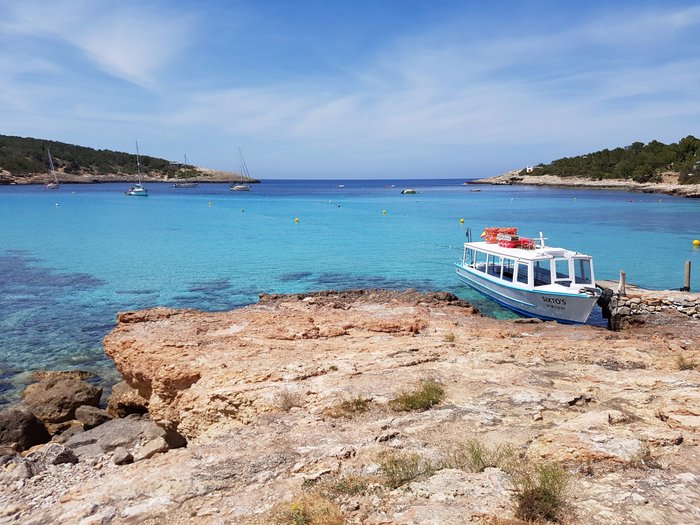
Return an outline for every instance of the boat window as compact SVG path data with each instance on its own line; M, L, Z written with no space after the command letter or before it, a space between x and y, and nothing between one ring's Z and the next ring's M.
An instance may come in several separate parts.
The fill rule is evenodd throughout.
M535 260L533 270L534 284L536 286L542 286L551 284L551 271L550 260Z
M487 274L493 276L500 278L501 276L501 256L489 255L487 269Z
M486 255L484 252L476 251L474 253L474 265L475 269L484 272L486 269Z
M574 259L575 282L578 284L592 284L591 259Z
M512 282L514 276L515 270L514 272L515 260L508 258L503 258L502 271L502 279Z
M566 286L571 286L571 281L569 273L569 259L556 259L555 262L555 281L559 284Z
M517 268L517 282L525 284L529 284L529 276L528 265L523 263L518 263Z

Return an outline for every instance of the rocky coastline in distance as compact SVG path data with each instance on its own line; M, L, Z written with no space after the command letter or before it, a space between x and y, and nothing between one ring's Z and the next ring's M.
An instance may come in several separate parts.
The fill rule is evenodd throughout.
M58 383L80 379L49 375L28 389L21 409L38 419L62 418L63 422L43 425L54 441L23 447L6 443L0 459L0 523L110 523L359 524L478 523L494 525L521 525L535 518L570 524L667 524L700 522L700 428L699 403L700 321L673 310L638 319L619 333L592 326L568 326L526 319L503 321L487 318L452 294L360 290L260 297L260 303L225 313L159 308L119 314L116 328L105 338L105 349L124 379L109 404L107 417L95 406L95 390L85 389L65 415L47 415L48 398ZM544 475L559 482L553 508L542 514L535 482Z
M184 178L174 176L161 172L144 172L141 177L143 183L171 183L189 181L200 183L217 183L244 182L250 184L260 183L260 180L234 172L223 171L200 167L195 167L196 176ZM138 183L138 176L133 173L109 173L105 174L89 173L68 173L57 171L56 173L59 183L64 184L126 183ZM49 173L13 174L0 168L0 185L16 185L45 184L49 179Z
M628 191L648 193L656 193L693 198L700 198L700 184L678 184L678 174L667 173L662 176L662 182L646 182L642 183L629 179L604 179L598 180L582 177L562 177L554 175L534 175L522 174L523 169L509 171L497 176L466 181L465 184L516 185L551 186L598 189L614 189Z

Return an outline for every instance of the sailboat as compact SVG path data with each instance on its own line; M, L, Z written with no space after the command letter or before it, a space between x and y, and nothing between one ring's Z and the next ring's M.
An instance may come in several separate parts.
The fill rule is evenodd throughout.
M136 140L137 161L138 183L127 190L125 194L129 196L148 196L148 192L146 188L142 184L142 178L140 168L140 161L138 143Z
M59 184L49 149L47 147L48 159L49 157L50 172L53 177L53 181L49 181L43 185L45 189L59 189Z
M179 188L194 188L198 186L198 182L183 180L185 181L179 181L174 183L172 187ZM186 170L188 166L187 159L186 155L184 155L184 167Z
M251 178L244 158L242 152L239 147L240 161L240 180L232 182L230 186L230 191L250 191L250 186L244 183L251 180Z

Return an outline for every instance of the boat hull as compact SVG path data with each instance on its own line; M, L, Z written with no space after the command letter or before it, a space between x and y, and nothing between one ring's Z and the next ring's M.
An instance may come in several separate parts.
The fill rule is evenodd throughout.
M597 300L597 295L542 292L510 286L457 264L457 276L463 282L498 303L522 315L548 320L555 320L559 322L570 324L582 324L586 322Z

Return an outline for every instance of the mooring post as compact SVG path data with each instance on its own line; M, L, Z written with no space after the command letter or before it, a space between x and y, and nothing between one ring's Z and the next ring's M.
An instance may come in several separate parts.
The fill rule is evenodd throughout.
M684 284L680 291L690 292L690 287L691 265L691 261L687 260L685 263L684 282Z
M618 293L621 295L626 295L626 275L625 271L621 270L620 273L620 277L618 287Z

